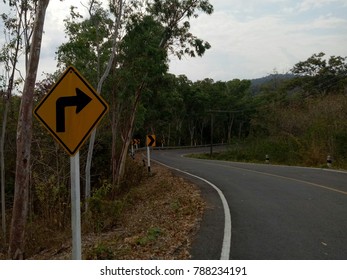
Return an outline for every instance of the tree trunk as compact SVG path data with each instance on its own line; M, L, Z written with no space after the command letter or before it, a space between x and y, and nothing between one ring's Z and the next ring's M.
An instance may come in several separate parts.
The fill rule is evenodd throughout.
M242 128L244 123L242 120L239 125L239 130L238 135L239 141L241 139L242 133Z
M117 185L117 174L116 176L117 170L117 165L118 161L117 154L117 140L119 125L121 107L119 101L117 104L117 99L115 95L116 94L115 90L116 91L115 87L113 87L112 98L113 96L112 106L113 104L112 113L111 125L112 135L112 144L111 163L112 181L112 185L115 189Z
M119 185L124 175L125 169L126 159L127 153L132 137L134 126L135 118L137 110L138 105L140 101L142 92L143 89L145 84L144 79L143 80L141 84L138 88L135 95L135 99L130 118L129 122L125 131L122 148L118 162L116 174L115 175L117 179L117 184ZM146 74L145 77L147 76Z
M6 217L5 196L5 161L4 146L6 130L8 113L9 109L10 101L10 96L7 96L5 102L5 106L3 116L2 129L1 133L0 146L0 154L1 160L0 158L1 170L1 204L2 226L2 232L4 243L5 245L6 243Z
M106 68L103 75L98 83L97 92L99 95L101 92L103 83L109 74L115 58L116 48L118 42L118 38L119 32L121 25L121 19L123 12L123 7L124 3L123 0L118 0L118 5L117 3L118 9L116 15L115 31L113 39L112 52ZM90 138L87 158L85 170L86 175L85 196L86 200L90 197L91 187L91 166L96 134L96 127L92 133Z
M193 146L194 144L194 139L195 129L195 125L193 121L191 121L190 123L189 121L189 125L190 139L190 145Z
M201 124L200 137L200 145L204 145L203 136L205 124L205 120L202 120Z
M171 142L170 144L171 134L171 123L169 123L169 130L168 135L167 146L170 146Z
M112 183L113 187L116 187L116 179L117 159L116 151L117 151L116 147L117 141L116 143L117 131L117 127L116 123L112 123L112 127L111 125L112 131L112 142L111 161L111 165L112 179Z
M35 20L32 41L30 51L30 55L27 75L25 80L19 115L17 130L17 149L16 168L15 187L13 211L12 216L10 237L8 255L10 259L24 259L25 230L28 213L29 177L30 179L30 154L32 135L32 117L33 97L39 61L45 16L46 10L50 0L39 0Z
M232 129L234 121L234 114L233 114L229 123L228 128L228 144L230 144L232 139L232 134L231 136L232 130Z
M16 28L16 32L17 36L13 55L10 60L12 64L11 74L9 76L8 86L6 95L4 97L4 108L2 126L1 130L0 147L0 161L1 169L0 173L1 179L1 200L2 228L2 232L3 236L4 244L6 244L6 235L7 231L6 226L6 209L5 202L6 204L5 195L5 187L6 183L5 176L5 151L4 151L6 131L8 115L9 108L12 95L13 87L15 76L16 68L18 60L20 46L21 44L21 39L19 34L21 33L23 15L26 16L26 14L23 9L18 9L19 22Z

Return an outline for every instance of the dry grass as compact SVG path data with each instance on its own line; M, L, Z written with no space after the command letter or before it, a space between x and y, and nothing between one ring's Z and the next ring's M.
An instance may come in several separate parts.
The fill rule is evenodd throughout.
M99 233L84 233L82 237L82 259L143 259L147 260L154 259L189 259L191 242L199 226L205 205L196 186L181 178L175 176L167 169L157 165L152 166L153 175L147 178L138 186L134 188L128 193L124 207L118 219L117 225L110 229ZM58 242L52 242L52 246L45 247L38 253L29 258L34 259L69 259L71 255L71 236L67 235L64 241Z

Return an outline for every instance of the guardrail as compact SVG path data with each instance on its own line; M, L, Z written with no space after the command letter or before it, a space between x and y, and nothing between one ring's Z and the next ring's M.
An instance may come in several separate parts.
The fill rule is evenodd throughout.
M189 149L200 148L204 148L211 147L211 145L212 144L205 144L207 145L203 145L187 146L163 146L165 147L159 146L155 147L151 147L152 150L166 150L183 149ZM214 144L212 145L213 147L220 146L226 146L229 144L224 143L220 143L218 144ZM145 151L147 147L140 147L142 148L138 148L137 151Z

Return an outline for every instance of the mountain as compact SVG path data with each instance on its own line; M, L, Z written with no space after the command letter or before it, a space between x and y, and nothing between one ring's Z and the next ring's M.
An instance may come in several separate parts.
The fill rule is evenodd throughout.
M292 79L296 76L292 74L271 74L265 77L254 79L251 80L251 89L254 94L258 94L263 86L267 84L274 84L282 82L286 80Z

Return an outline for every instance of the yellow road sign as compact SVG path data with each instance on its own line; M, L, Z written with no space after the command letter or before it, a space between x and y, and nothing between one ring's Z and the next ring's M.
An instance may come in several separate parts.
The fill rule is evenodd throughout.
M146 145L150 147L155 147L156 145L156 136L154 135L147 135L146 140Z
M34 114L39 121L44 125L53 136L63 147L70 156L73 156L80 148L92 131L108 110L108 105L105 101L82 76L74 67L70 66L65 71L49 92L41 101L34 110Z

